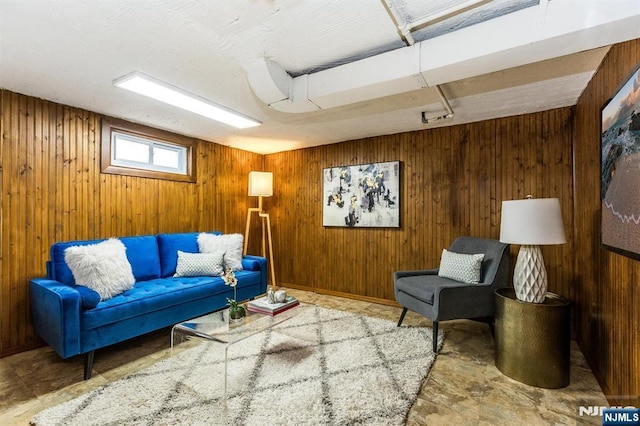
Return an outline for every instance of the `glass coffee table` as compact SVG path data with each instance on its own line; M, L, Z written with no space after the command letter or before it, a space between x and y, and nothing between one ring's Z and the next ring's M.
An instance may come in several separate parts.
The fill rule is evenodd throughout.
M309 305L301 303L299 305L273 316L247 311L245 305L246 316L240 321L233 322L229 320L229 308L224 309L174 325L171 332L171 353L173 354L174 345L182 341L195 338L222 343L225 349L224 364L224 402L227 398L227 372L228 350L230 346L251 336L271 328L292 318Z

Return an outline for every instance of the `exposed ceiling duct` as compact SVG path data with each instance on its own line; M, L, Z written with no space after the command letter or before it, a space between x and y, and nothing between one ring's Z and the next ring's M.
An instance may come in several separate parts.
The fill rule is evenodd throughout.
M537 6L524 9L403 48L394 50L314 73L292 77L276 63L266 58L260 58L246 68L248 82L258 98L275 110L290 113L304 113L341 106L416 90L562 56L573 52L589 50L640 36L640 2L628 1L621 7L612 7L607 2L596 0L558 0L549 2L545 0ZM514 31L505 32L505 27ZM459 46L454 51L450 46Z

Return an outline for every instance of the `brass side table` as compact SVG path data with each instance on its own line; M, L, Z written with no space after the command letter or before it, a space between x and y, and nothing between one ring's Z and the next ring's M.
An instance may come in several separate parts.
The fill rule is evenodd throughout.
M496 344L495 365L505 375L528 385L551 389L566 387L570 380L570 305L568 301L556 294L547 292L544 303L531 303L518 300L512 287L495 290L495 340Z

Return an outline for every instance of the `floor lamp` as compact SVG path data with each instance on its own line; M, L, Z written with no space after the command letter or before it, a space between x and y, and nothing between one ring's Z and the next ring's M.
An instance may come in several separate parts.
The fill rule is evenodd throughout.
M252 213L256 212L261 219L262 229L262 257L266 257L266 244L268 241L269 255L269 260L271 271L271 276L272 286L275 291L276 284L271 231L270 219L269 214L263 211L262 197L273 196L273 174L270 172L264 172L252 171L249 174L248 191L248 196L258 196L258 207L248 209L246 226L244 240L244 248L243 252L246 256L247 252L250 230L250 225Z

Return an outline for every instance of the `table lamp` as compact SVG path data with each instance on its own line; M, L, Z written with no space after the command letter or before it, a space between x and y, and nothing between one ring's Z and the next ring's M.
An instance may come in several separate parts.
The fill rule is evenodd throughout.
M258 207L248 209L246 226L244 240L244 248L243 252L246 256L247 252L250 230L250 224L252 213L257 212L262 224L262 257L266 257L266 242L268 242L269 254L269 262L271 266L271 279L274 290L276 286L275 272L273 256L273 252L270 219L269 214L263 211L262 198L273 195L273 172L250 171L249 175L248 184L248 196L258 196ZM267 238L265 241L265 231Z
M517 299L528 302L539 303L544 302L547 289L547 274L541 250L539 245L546 245L565 244L566 240L559 201L557 198L546 198L534 199L529 194L525 200L517 200L503 201L500 234L500 242L521 245L514 270L513 284Z

